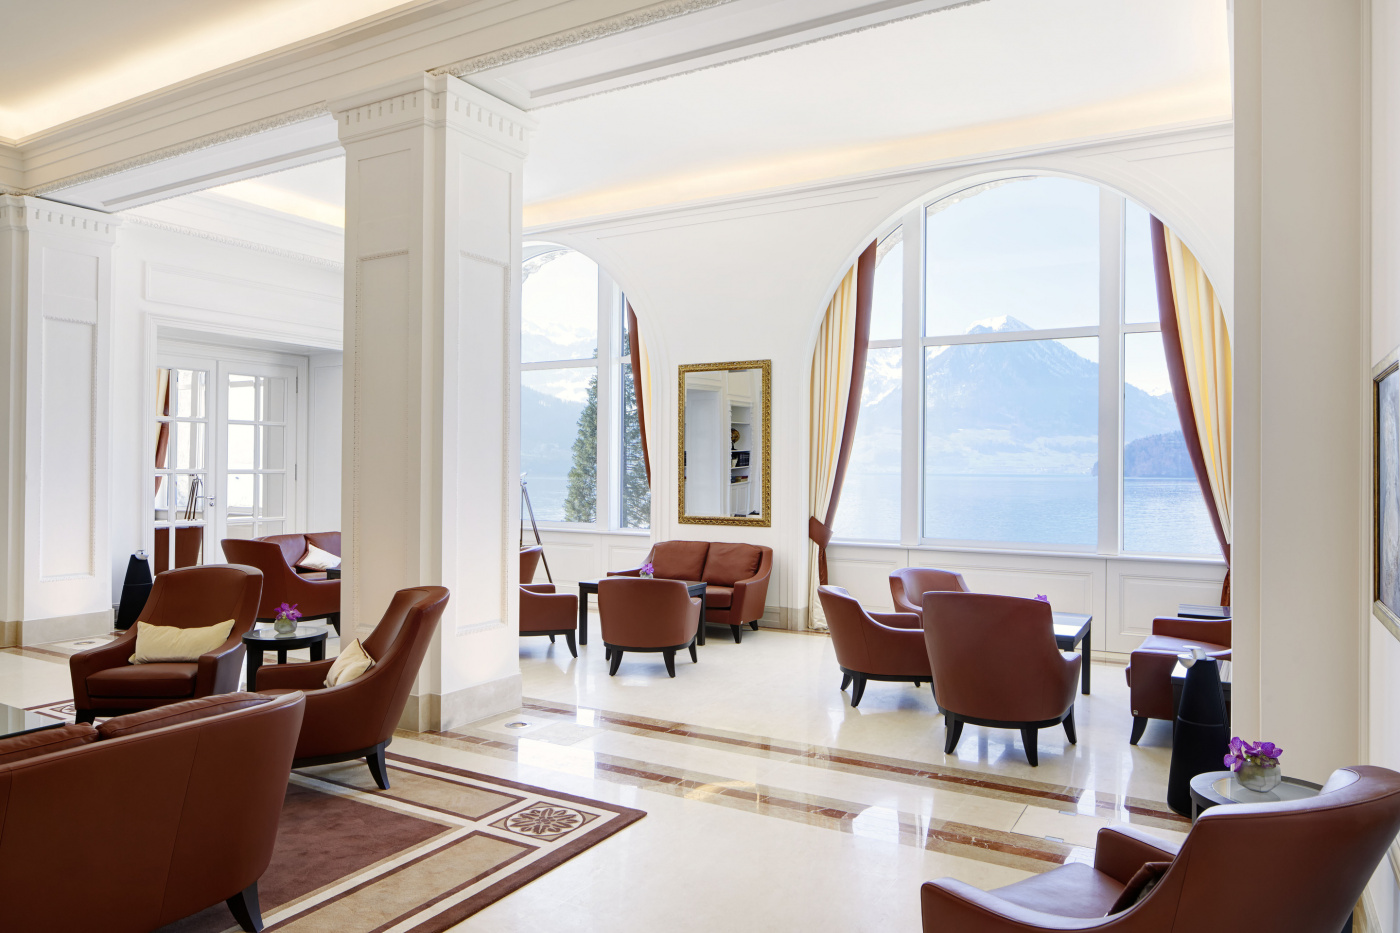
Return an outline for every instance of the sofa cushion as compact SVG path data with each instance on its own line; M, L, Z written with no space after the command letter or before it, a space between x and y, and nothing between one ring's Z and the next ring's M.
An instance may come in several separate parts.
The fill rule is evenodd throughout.
M140 665L119 666L102 670L87 676L88 695L95 697L175 698L193 696L197 670L196 663L148 663Z
M196 662L201 655L217 649L229 639L235 620L230 619L213 625L195 628L184 628L173 626L158 626L142 621L136 622L136 635L134 652L129 659L131 664L142 665L154 662Z
M313 544L308 543L307 551L298 561L296 568L313 571L324 571L340 567L341 561L340 557Z
M119 716L106 721L97 727L98 736L102 739L111 739L236 711L269 702L271 698L253 693L241 692L204 697Z
M707 608L717 608L726 609L732 607L733 587L714 585L707 585L705 596L705 604Z
M710 584L732 587L736 582L750 578L756 573L760 564L762 553L756 546L742 543L727 543L718 542L710 544L701 579Z
M649 558L653 564L654 576L658 578L691 581L702 580L708 550L711 546L708 542L698 541L667 541L654 544Z
M50 753L80 746L95 741L98 735L97 731L90 723L70 724L6 738L0 740L0 766Z
M358 639L354 639L343 648L329 669L324 683L325 687L333 687L354 681L368 671L375 663L371 656L366 652Z
M315 546L337 556L342 556L341 547L341 534L338 530L331 532L309 532L304 535L307 544Z

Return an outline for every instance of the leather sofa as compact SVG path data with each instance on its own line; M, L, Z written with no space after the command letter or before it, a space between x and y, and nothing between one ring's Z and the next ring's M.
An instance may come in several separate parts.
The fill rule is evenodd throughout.
M896 570L889 575L889 584L895 611L901 613L912 613L922 619L923 593L936 591L969 592L966 582L960 573L925 567L908 567Z
M325 619L340 633L340 579L327 579L325 572L299 572L295 565L306 553L309 543L340 557L340 532L316 533L275 535L254 539L223 539L221 544L227 560L259 568L264 576L263 592L257 614L259 620L270 621L275 618L278 606L284 603L295 605L302 614L302 620Z
M399 590L373 632L362 642L374 665L354 681L327 688L323 684L334 659L263 667L258 673L257 691L271 696L296 690L306 692L306 714L296 746L294 768L363 758L380 789L389 787L384 753L400 720L410 692L449 598L448 590L440 586L423 586Z
M1210 656L1225 659L1230 658L1231 638L1231 619L1205 620L1167 617L1153 619L1152 632L1132 654L1126 671L1133 721L1130 744L1137 745L1150 719L1176 720L1170 677L1180 654L1188 653L1190 647L1198 646L1206 650Z
M662 653L669 676L675 678L675 653L688 648L693 663L698 662L696 650L701 606L701 599L689 596L687 588L681 581L662 579L633 579L616 576L598 581L598 596L600 624L610 676L617 674L624 651Z
M255 567L240 565L206 565L166 571L157 575L139 619L153 625L186 628L207 627L233 618L235 623L227 641L195 662L130 664L138 628L134 625L110 643L72 655L69 663L77 720L91 722L98 716L111 716L206 696L235 691L246 653L241 638L253 627L264 578Z
M1358 766L1334 772L1317 797L1287 802L1218 806L1204 812L1179 847L1127 826L1107 827L1098 832L1094 865L1069 864L988 893L949 878L923 884L921 894L924 933L1010 933L1014 931L1106 930L1115 933L1197 933L1257 926L1272 933L1329 933L1342 930L1363 890L1400 828L1400 774L1382 768ZM1151 863L1166 863L1157 883L1133 905L1109 914L1128 887L1136 888L1135 874L1154 875Z
M747 623L756 631L766 605L766 595L771 573L773 552L769 547L742 543L691 541L667 541L654 544L647 558L653 565L655 578L688 581L704 581L707 585L705 600L705 620L707 624L729 624L735 643L742 641L742 626ZM640 576L640 567L610 572L608 576Z
M939 708L944 714L946 731L945 754L955 752L964 724L1020 730L1029 765L1038 766L1038 730L1062 724L1070 743L1076 743L1074 711L1082 659L1078 653L1066 655L1055 644L1051 606L1045 601L997 595L950 592L924 593L923 630Z
M932 675L919 616L911 613L869 613L842 587L820 586L818 595L828 626L838 663L843 675L841 690L852 684L851 707L858 707L868 680L904 682L912 682L916 687L925 682L932 684Z
M111 719L97 729L86 723L0 740L0 928L17 931L101 931L105 933L145 933L225 901L243 930L262 930L256 885L270 862L305 702L296 692L274 700L245 694L210 698ZM52 738L66 739L47 750L32 743Z

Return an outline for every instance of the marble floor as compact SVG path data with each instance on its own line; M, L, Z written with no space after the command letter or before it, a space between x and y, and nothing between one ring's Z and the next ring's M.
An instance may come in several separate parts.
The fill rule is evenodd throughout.
M942 753L943 726L928 687L871 682L858 709L850 708L828 637L767 630L749 633L738 646L716 628L695 665L678 659L676 679L668 678L659 656L626 655L617 677L609 678L597 639L572 659L562 639L522 638L520 656L526 700L523 709L442 734L398 734L390 751L641 809L648 817L478 913L456 929L478 931L786 930L919 930L919 883L947 875L985 888L1005 884L1068 861L1090 861L1098 828L1126 821L1164 838L1180 840L1189 826L1163 804L1169 757L1170 725L1153 722L1138 748L1127 744L1131 721L1121 664L1095 662L1092 694L1077 701L1078 745L1069 745L1060 728L1041 731L1039 768L1027 765L1018 733L967 726L956 755ZM0 651L0 703L31 708L71 697L65 662L75 643Z

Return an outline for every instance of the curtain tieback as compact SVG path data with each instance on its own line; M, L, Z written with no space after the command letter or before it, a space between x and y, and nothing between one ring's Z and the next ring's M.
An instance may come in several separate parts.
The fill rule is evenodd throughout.
M832 536L832 532L828 527L813 516L809 516L809 538L821 548L825 548L829 543Z

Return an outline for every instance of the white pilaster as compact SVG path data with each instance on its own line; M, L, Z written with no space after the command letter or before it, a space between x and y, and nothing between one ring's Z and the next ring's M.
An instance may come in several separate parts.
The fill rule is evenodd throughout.
M438 582L451 590L449 607L404 716L408 728L446 728L518 707L521 694L517 644L518 420L514 387L518 382L522 167L533 122L522 112L450 76L419 76L332 104L347 157L345 376L343 461L344 617L360 632L371 630L397 588Z
M0 552L0 645L31 644L101 632L111 627L111 589L108 523L109 336L112 311L112 255L118 221L105 214L30 197L0 196L0 372Z

